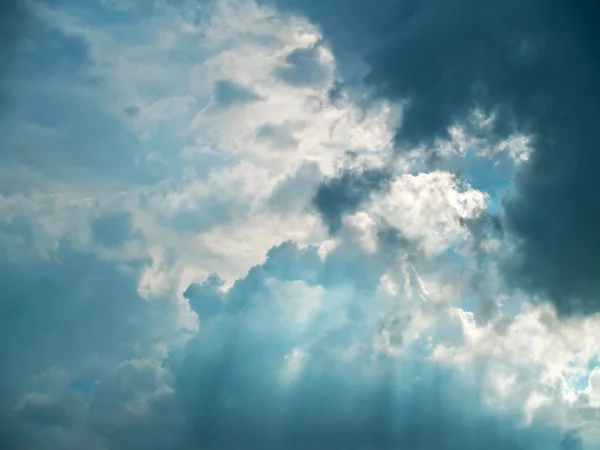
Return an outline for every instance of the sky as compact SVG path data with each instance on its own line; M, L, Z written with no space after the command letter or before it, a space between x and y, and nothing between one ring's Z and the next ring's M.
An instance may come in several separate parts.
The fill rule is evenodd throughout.
M600 116L600 7L591 0L11 0L0 5L0 450L282 450L481 450L598 450L600 446L600 209L598 123Z

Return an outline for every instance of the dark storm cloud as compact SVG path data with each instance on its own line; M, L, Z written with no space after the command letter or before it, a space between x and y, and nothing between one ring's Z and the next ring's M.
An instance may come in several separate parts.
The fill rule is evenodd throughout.
M371 194L384 189L388 186L391 180L391 173L383 169L364 168L359 170L344 168L335 176L324 181L319 187L313 199L313 203L329 229L330 233L335 233L341 228L344 215L355 213L361 204L369 200Z
M515 193L504 200L505 226L518 245L515 260L508 275L512 283L550 298L562 314L600 312L600 193L596 172L600 162L597 126L600 115L600 33L597 24L600 19L600 4L591 0L507 0L482 1L464 0L397 1L393 0L349 1L273 0L276 6L304 14L320 25L338 58L349 52L362 53L372 66L366 81L374 87L379 96L409 101L396 137L397 147L401 149L447 137L449 126L456 124L469 125L469 115L475 108L496 117L486 138L497 140L516 132L532 135L534 152L517 176ZM340 214L332 205L329 214L334 217Z

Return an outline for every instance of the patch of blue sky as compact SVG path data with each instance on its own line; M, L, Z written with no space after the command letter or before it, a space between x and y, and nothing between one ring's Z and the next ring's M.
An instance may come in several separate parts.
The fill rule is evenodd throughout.
M463 179L467 182L474 188L485 192L490 196L487 205L489 211L495 214L501 212L501 200L504 193L512 184L512 182L516 168L514 161L509 156L507 151L502 151L490 156L480 153L479 148L468 149L464 157L463 167L458 169L463 175Z
M474 271L477 267L477 262L470 256L460 250L460 240L449 247L445 249L442 253L431 258L423 259L419 265L419 269L422 274L430 274L443 273L448 274L458 280L468 271ZM460 293L457 306L468 312L475 312L476 302L476 296L468 290L464 289Z
M596 355L595 355L588 361L587 365L587 369L590 371L594 370L596 368L600 367L600 356Z
M577 391L583 391L589 386L590 376L591 373L597 365L598 357L595 355L581 367L581 363L574 361L570 361L567 365L569 372L565 375L565 379L569 387Z
M503 298L499 306L499 312L504 316L513 318L517 316L522 310L523 305L527 305L530 299L520 293L514 293L513 295Z
M506 150L501 151L491 155L482 153L480 145L474 145L466 149L464 153L452 155L446 155L435 162L436 170L446 170L456 174L459 180L468 184L473 188L484 192L488 194L487 207L488 212L496 214L500 213L502 208L501 204L505 191L512 186L513 180L517 167ZM428 165L426 160L416 162L409 172L412 175L416 176L421 173L433 170L431 165Z

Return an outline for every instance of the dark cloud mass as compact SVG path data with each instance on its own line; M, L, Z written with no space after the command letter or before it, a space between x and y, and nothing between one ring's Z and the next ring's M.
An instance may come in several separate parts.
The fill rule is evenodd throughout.
M330 232L334 233L338 231L342 225L343 215L355 213L361 204L369 199L371 193L385 189L391 180L391 173L384 169L364 168L360 170L345 168L336 176L324 181L319 187L313 200L313 204L321 215Z
M469 126L469 116L475 109L494 116L494 125L486 138L494 142L516 132L532 135L534 152L515 179L515 192L504 200L505 224L510 236L516 240L518 250L507 274L510 283L550 298L561 314L592 313L600 311L600 227L600 199L596 171L600 161L597 126L600 115L600 34L597 25L600 15L600 4L590 0L568 1L564 0L488 1L465 0L397 1L393 0L349 1L273 0L278 7L305 15L320 25L338 58L352 52L359 52L369 61L371 68L366 80L380 96L409 102L396 137L398 150L448 137L448 127L455 124ZM326 223L340 213L336 202L322 210ZM352 190L358 183L351 183L352 198L361 197Z

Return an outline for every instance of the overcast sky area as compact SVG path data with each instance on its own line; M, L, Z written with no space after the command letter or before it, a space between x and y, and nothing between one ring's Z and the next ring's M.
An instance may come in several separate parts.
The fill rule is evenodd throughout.
M14 0L0 7L0 450L600 450L600 30L600 6L589 0Z

